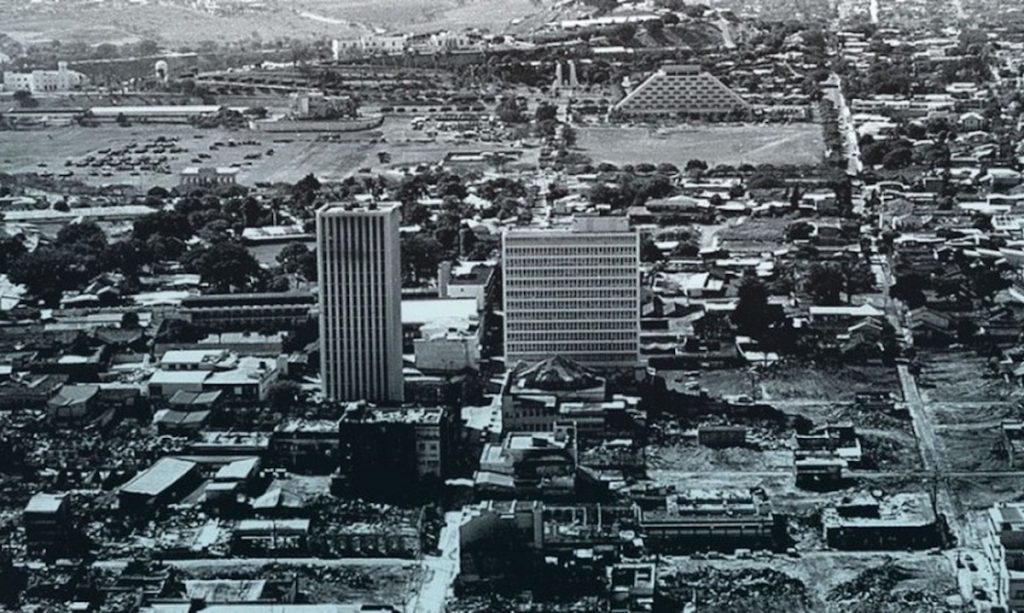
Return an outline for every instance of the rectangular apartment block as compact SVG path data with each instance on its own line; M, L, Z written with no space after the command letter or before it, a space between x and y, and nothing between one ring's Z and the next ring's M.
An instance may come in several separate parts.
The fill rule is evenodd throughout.
M639 235L631 230L625 217L577 217L570 228L557 230L537 229L515 229L507 231L503 237L505 336L506 361L510 367L521 361L532 364L554 356L568 357L586 366L605 368L633 368L639 364Z

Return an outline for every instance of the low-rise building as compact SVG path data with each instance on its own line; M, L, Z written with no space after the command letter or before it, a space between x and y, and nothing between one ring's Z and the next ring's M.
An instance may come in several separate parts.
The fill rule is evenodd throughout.
M251 519L240 521L233 531L232 550L238 554L247 555L299 555L306 552L310 529L310 519L275 519L269 520Z
M69 70L67 62L60 61L56 70L35 70L27 72L3 71L3 91L13 92L20 91L27 91L33 94L56 93L68 92L80 86L86 82L86 76L79 72Z
M450 410L437 407L402 409L383 409L360 403L352 403L347 408L338 425L342 475L350 487L356 490L386 495L406 490L413 491L420 485L431 482L436 483L448 476L451 468L456 423Z
M508 374L501 391L502 429L508 432L550 432L554 426L572 424L580 444L587 445L612 439L633 438L642 432L643 416L637 409L637 399L618 395L608 399L605 379L568 358L553 357L530 366L521 363Z
M120 487L118 493L121 506L133 512L152 510L156 507L172 503L199 486L201 477L196 463L175 458L165 457L160 459L149 468L140 472L132 479Z
M620 563L607 568L608 604L608 613L651 613L654 609L655 590L657 582L656 564L651 563Z
M216 187L226 185L235 185L239 169L232 167L187 167L180 172L179 179L179 187Z
M436 334L426 338L420 338L413 341L416 368L425 373L452 373L467 370L479 370L480 362L480 347L478 334L453 330Z
M147 383L148 395L153 403L164 403L179 393L197 394L203 392L220 392L224 403L254 403L266 400L270 388L277 380L281 371L276 360L251 356L240 357L236 354L222 349L167 351L160 359L158 367Z
M575 430L571 425L561 425L548 432L513 432L506 434L502 443L486 444L481 455L479 469L474 476L475 487L480 495L498 498L537 497L548 499L564 499L572 496L576 490L576 475L578 463L578 453Z
M237 331L293 328L307 321L310 317L316 304L316 298L312 294L304 292L284 292L280 293L246 294L212 294L188 297L181 301L180 314L191 323L213 331Z
M738 548L770 548L776 545L785 528L782 518L773 513L771 505L763 495L747 490L691 490L668 495L644 498L638 501L638 526L648 550L673 552L704 549L731 550Z
M831 548L858 550L886 550L925 549L941 545L941 530L928 495L923 493L901 493L881 499L865 496L839 504L822 512L822 524L826 542Z
M989 510L988 517L991 537L984 540L988 558L993 562L998 590L997 604L1006 606L1009 611L1024 611L1024 503L1016 502L997 503Z
M39 492L30 499L23 512L23 520L28 551L34 555L58 555L69 552L74 531L70 509L70 502L67 496Z
M746 444L747 431L746 427L740 426L702 426L697 430L698 444L709 447L729 447L742 446Z
M270 449L272 456L278 464L292 470L304 472L331 473L338 467L339 449L338 420L294 418L287 421L276 428L271 438Z

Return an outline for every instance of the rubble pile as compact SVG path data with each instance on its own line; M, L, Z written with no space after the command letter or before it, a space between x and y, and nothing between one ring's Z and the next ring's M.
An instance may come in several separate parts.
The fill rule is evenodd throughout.
M694 603L699 610L718 611L772 611L796 613L813 610L807 587L803 582L784 573L766 568L734 569L722 569L707 567L697 571L676 573L659 578L656 597L659 611L680 611L689 603Z
M828 595L828 601L842 606L842 610L854 613L864 613L882 610L897 612L927 611L940 612L967 611L962 606L950 605L948 597L955 594L955 589L950 588L943 590L938 586L922 582L914 571L894 562L888 562L881 566L867 569L851 580L836 586Z

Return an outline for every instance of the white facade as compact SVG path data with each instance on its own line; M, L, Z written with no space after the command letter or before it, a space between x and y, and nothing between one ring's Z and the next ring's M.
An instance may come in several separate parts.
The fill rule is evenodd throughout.
M337 60L349 54L358 53L376 55L399 55L405 53L408 43L409 37L403 34L387 35L375 35L363 36L355 40L342 40L338 39L332 40L332 57Z
M630 230L626 219L618 217L578 217L569 230L512 229L503 234L505 337L506 362L511 366L519 361L534 363L558 355L570 358L586 366L617 368L632 368L639 365L639 235Z
M414 341L415 364L418 369L428 372L457 372L467 369L479 370L480 353L479 340L475 334L455 332L445 332L426 339L418 339Z
M364 205L328 204L317 211L321 370L324 394L332 400L367 400L379 403L399 403L403 401L400 245L399 241L400 207L396 202Z
M58 70L37 70L25 73L5 71L3 77L3 91L27 91L34 94L43 93L64 92L69 91L82 84L86 78L81 73L69 70L66 62L58 62Z

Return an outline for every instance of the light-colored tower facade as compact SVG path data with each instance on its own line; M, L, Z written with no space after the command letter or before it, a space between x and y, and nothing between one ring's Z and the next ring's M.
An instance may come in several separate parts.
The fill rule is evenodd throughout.
M324 394L332 400L366 400L383 404L401 403L404 397L402 372L401 271L399 229L401 212L398 203L354 204L327 204L316 213L317 229L321 371Z
M502 257L504 287L505 339L506 362L510 367L519 361L533 363L558 355L570 358L586 366L602 368L636 368L639 364L639 237L623 217L583 216L575 219L568 229L510 229L503 234Z

